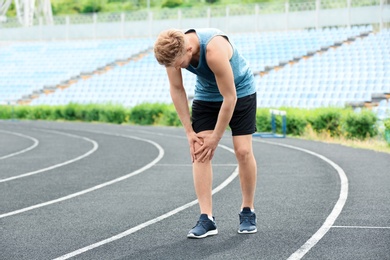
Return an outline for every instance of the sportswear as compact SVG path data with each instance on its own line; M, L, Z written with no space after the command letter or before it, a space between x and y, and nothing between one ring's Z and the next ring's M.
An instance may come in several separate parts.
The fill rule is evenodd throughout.
M255 212L250 211L252 210L248 207L246 207L240 212L239 216L240 224L239 228L238 233L256 233L257 231L256 222L257 224Z
M217 227L215 223L215 219L211 220L209 218L207 214L201 214L199 220L198 220L196 225L190 230L187 236L189 238L205 238L205 237L218 234L218 232Z
M223 98L219 91L214 74L209 67L206 61L206 49L209 42L216 36L222 36L226 38L232 46L233 54L230 60L230 64L233 71L235 87L236 87L237 98L244 97L255 93L256 91L253 73L244 57L239 52L236 47L220 29L210 28L205 28L203 29L190 29L184 32L187 33L196 32L200 45L200 56L198 66L195 67L190 64L186 69L191 72L197 75L197 81L196 79L194 100L198 100L216 102L223 101Z

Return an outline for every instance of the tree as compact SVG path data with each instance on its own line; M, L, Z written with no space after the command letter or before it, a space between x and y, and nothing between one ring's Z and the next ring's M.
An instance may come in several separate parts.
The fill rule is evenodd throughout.
M183 2L182 0L164 0L163 4L162 2L162 7L173 8L180 6L184 3Z

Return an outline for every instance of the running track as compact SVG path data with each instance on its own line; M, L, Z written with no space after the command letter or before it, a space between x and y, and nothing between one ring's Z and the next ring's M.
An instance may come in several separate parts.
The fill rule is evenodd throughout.
M67 123L26 121L0 121L0 259L166 259L390 259L390 154L346 147L338 145L294 139L268 139L254 138L254 150L258 165L258 181L256 197L256 211L258 218L258 233L251 235L237 235L240 192L236 161L232 149L230 133L226 133L214 157L214 210L219 232L217 236L199 240L186 239L186 234L200 216L193 188L189 152L183 128L124 126L104 124Z

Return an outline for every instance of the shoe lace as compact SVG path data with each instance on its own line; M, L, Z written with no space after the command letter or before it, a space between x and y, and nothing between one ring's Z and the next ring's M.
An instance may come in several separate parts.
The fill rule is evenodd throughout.
M202 228L206 229L206 225L205 225L207 222L207 220L198 220L196 224L193 228L195 228L199 226L204 227Z
M242 224L243 222L247 222L253 225L255 225L255 215L253 214L249 215L240 215L240 221L241 219L240 223Z

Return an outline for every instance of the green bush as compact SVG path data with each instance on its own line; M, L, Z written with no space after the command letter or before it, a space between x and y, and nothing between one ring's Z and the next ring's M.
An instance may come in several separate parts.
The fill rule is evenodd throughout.
M368 137L372 137L378 134L378 131L376 127L377 117L372 111L366 110L361 111L363 112L358 113L352 112L347 115L345 119L345 123L344 128L346 132L346 137L351 138L356 138L362 140L366 139Z
M68 0L56 0L51 2L52 9L53 15L68 14L73 14L80 13L80 12L83 7L81 2L80 1Z
M137 9L135 3L129 1L125 1L121 0L122 1L115 2L109 1L106 5L102 6L102 8L101 12L117 12L121 11L123 12L128 11L132 11Z
M384 133L384 137L390 147L390 118L388 118L388 119L384 121L385 132Z
M291 135L298 136L302 135L305 131L306 127L308 124L308 119L307 121L308 114L307 110L301 109L281 109L286 111L287 115L286 114L287 122L287 134Z
M82 13L95 13L99 12L103 9L103 5L106 5L105 0L103 4L102 1L103 0L98 1L92 0L85 0L80 2L84 3L83 4L82 7L80 11Z
M12 117L12 111L14 108L10 107L12 106L0 105L0 119L11 119Z
M30 108L29 110L28 119L35 120L40 120L38 119L45 120L51 119L53 111L52 107L46 105L42 105L40 106L28 107Z
M163 113L165 108L168 105L162 104L157 104L143 103L132 108L130 112L130 122L141 125L151 125L155 124L155 122L159 120L159 119Z
M271 116L269 112L269 109L265 109L264 108L260 109L257 109L256 118L256 122L257 132L269 132L272 130L271 127Z
M144 103L134 107L130 110L129 117L129 122L142 125L156 125L181 126L181 122L173 105L161 104L157 103L157 104Z
M112 123L121 124L125 122L126 122L126 117L127 113L125 108L123 106L119 105L113 105L109 104L111 105L105 105L104 108L100 109L99 114L99 121L102 122Z
M183 4L183 1L181 0L164 0L161 6L163 8L167 7L168 8L173 8L178 7Z
M317 133L327 132L333 137L342 135L341 134L341 121L343 112L342 109L338 108L328 108L326 109L318 109L314 110L312 114L308 119L312 127Z
M29 112L28 110L28 106L16 106L15 109L15 117L18 119L26 119Z
M101 110L105 108L100 107L102 106L101 105L95 104L90 104L83 106L83 119L88 122L99 121L99 115Z
M110 104L92 104L84 105L71 103L67 105L57 106L5 106L7 105L0 106L0 119L9 119L13 118L18 119L43 120L59 120L97 122L116 123L114 124L130 123L142 125L155 125L178 126L182 125L175 109L173 105L144 103L128 109L120 105ZM364 139L368 137L372 137L378 134L377 122L377 118L375 114L368 110L364 110L360 113L355 113L350 109L344 109L328 108L312 110L293 108L280 108L287 112L287 134L297 136L304 134L307 126L310 125L317 132L329 132L331 136L336 136L341 135L349 138ZM271 116L268 108L258 108L256 115L256 126L258 132L271 132ZM281 133L282 116L276 116L277 133ZM390 118L384 122L387 133L390 131Z
M384 122L385 130L389 130L390 132L390 118L386 119Z
M182 126L181 122L175 109L173 105L169 106L168 106L164 109L163 113L154 123L159 125L176 126Z
M77 117L78 116L81 117L80 112L80 111L78 108L79 105L75 103L70 103L66 105L65 105L62 110L61 113L62 113L62 117L65 121L66 120L72 121L77 119ZM77 114L77 116L75 115ZM79 119L81 119L80 117Z
M286 119L286 132L291 135L298 136L303 134L308 123L306 118L308 114L306 110L302 109L290 108L280 108L287 112ZM270 109L257 109L256 120L256 124L258 132L271 132L272 130ZM275 116L276 132L278 133L282 133L282 116Z
M51 109L51 113L49 117L49 118L46 119L50 120L58 120L63 119L62 112L62 107L60 106L52 106Z

